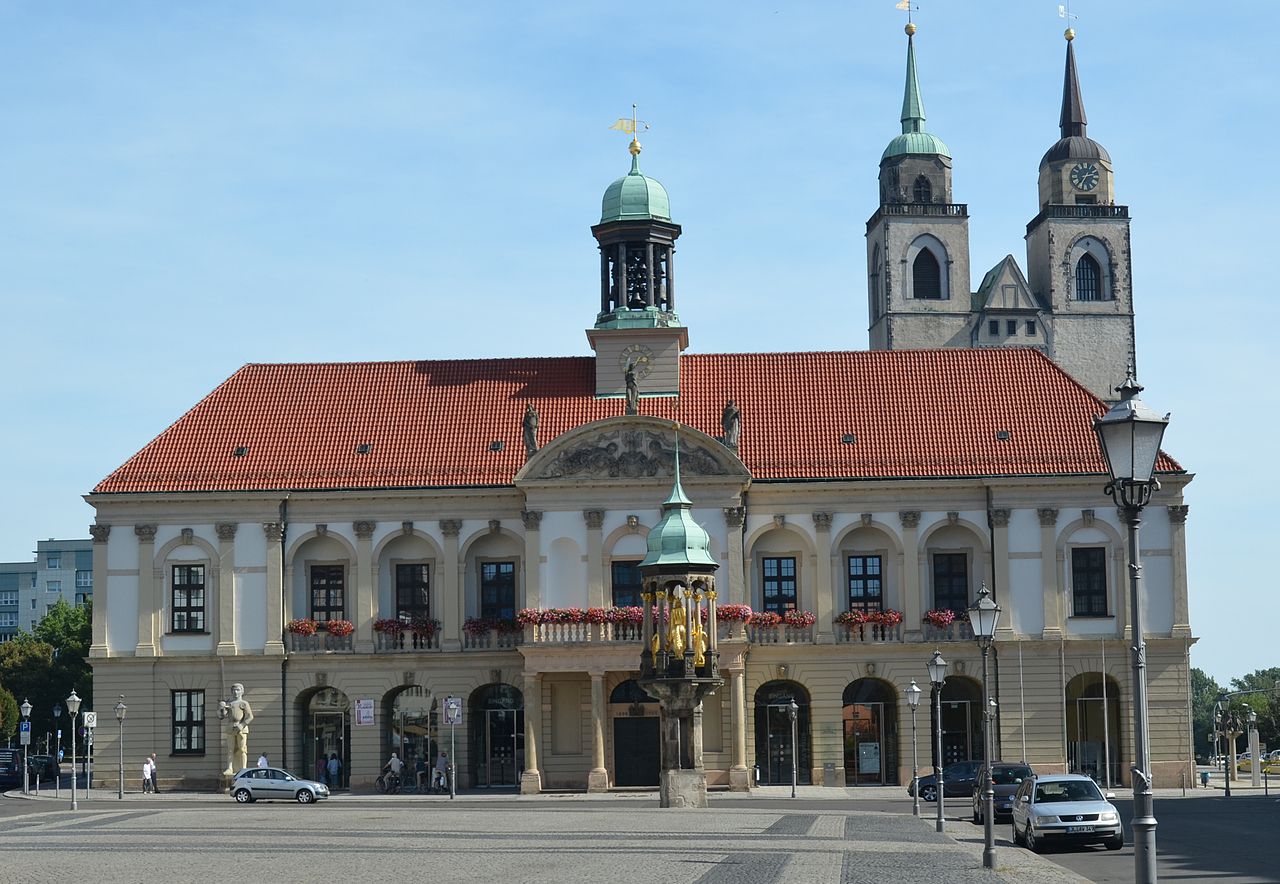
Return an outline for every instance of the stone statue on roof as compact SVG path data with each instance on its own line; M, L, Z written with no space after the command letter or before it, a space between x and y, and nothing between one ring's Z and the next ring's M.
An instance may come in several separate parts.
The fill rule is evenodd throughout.
M630 415L638 415L638 402L639 398L638 385L634 363L628 363L624 376L625 380L626 396L625 414Z
M530 402L526 407L522 423L522 435L527 457L531 457L538 451L537 436L539 417L538 412Z
M733 399L729 399L724 407L722 418L723 441L726 446L737 453L740 437L740 410Z

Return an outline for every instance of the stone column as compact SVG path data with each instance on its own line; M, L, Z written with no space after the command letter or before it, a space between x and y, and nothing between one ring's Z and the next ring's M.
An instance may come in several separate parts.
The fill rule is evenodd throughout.
M464 565L459 559L459 536L462 526L462 520L439 520L439 525L443 538L443 558L439 572L441 580L440 594L442 631L441 636L441 647L443 651L461 651L461 627L464 612L462 580Z
M524 583L524 607L536 608L541 606L540 581L541 548L540 541L540 524L543 514L539 511L524 510L520 513L525 530ZM522 607L517 600L517 608Z
M218 607L216 655L221 656L231 656L236 654L236 599L235 552L234 541L238 526L236 523L216 523L215 528L218 539Z
M282 541L284 534L284 524L279 522L267 522L262 525L266 541L266 636L264 655L284 655L283 635L285 600L285 594L292 589L285 586L284 575Z
M109 649L107 629L108 593L108 542L111 526L107 524L92 524L89 528L93 541L93 573L94 613L92 627L92 639L89 653L90 657L109 657Z
M815 577L815 614L817 618L816 643L823 644L834 643L833 625L833 587L831 541L831 530L832 514L828 512L813 512L812 517L816 532L816 541L817 547Z
M737 792L751 791L751 775L747 765L746 746L745 668L736 667L729 670L731 685L731 717L733 762L729 773L730 791Z
M605 738L604 734L605 722L604 671L593 669L590 673L591 683L591 706L592 768L588 776L588 792L607 792L609 788L608 772L605 766Z
M1114 589L1116 602L1115 607L1116 634L1128 640L1129 634L1129 594L1127 544L1122 542L1113 551L1111 584Z
M1012 590L1010 580L1009 535L1008 524L1012 510L1005 508L993 508L989 512L992 535L991 542L993 565L994 601L1002 607L1004 612L998 623L996 634L1000 639L1011 639L1014 631L1014 607L1012 603Z
M604 607L611 603L611 599L606 601L603 573L602 529L604 514L603 510L585 510L583 514L587 529L588 593L588 606Z
M1171 635L1176 638L1187 638L1191 636L1191 629L1189 623L1185 523L1189 508L1185 505L1169 505L1167 509L1170 525L1173 589L1173 621ZM1255 777L1261 766L1255 765ZM1256 752L1251 757L1258 758Z
M357 539L356 584L356 602L353 617L356 628L353 651L363 653L372 653L374 645L372 624L376 615L377 600L375 590L377 566L373 559L372 536L376 527L376 521L362 520L353 522L353 530Z
M136 524L133 529L138 540L138 592L137 601L138 635L135 656L156 656L157 623L162 611L154 561L154 541L157 528L156 524Z
M542 689L540 672L525 672L524 677L525 761L525 768L521 776L520 790L522 794L538 794L541 790L541 783L538 754L538 749L541 733Z
M1062 624L1060 575L1062 570L1058 561L1056 545L1056 524L1059 511L1053 508L1037 508L1037 514L1040 526L1042 601L1044 625L1042 638L1048 640L1057 640L1063 635Z
M900 511L899 516L902 532L903 560L901 569L903 593L904 638L918 640L922 632L922 622L923 612L920 581L921 571L921 556L918 546L918 529L921 511Z
M723 508L727 534L727 560L724 564L727 568L727 592L725 598L717 601L722 604L747 604L748 593L744 579L744 550L742 529L745 517L745 506Z

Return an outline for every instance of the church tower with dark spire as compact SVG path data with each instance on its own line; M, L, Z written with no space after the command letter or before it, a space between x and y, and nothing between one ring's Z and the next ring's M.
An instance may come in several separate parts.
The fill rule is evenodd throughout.
M1074 29L1068 29L1059 139L1045 154L1039 166L1039 213L1026 226L1028 280L1033 292L1049 313L1051 325L1049 351L1057 363L1101 399L1115 400L1115 389L1136 363L1128 207L1116 204L1114 175L1110 156L1102 146L1087 135L1087 122L1073 48Z
M879 179L880 206L867 223L869 338L872 350L969 346L971 317L968 220L967 205L953 203L951 155L943 140L925 130L925 110L917 74L914 46L915 24L907 23L906 81L901 116L901 133L892 139L881 156Z

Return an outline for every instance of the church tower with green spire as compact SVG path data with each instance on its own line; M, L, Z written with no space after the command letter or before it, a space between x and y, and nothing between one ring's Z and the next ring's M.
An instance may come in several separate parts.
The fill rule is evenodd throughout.
M953 203L951 155L943 140L925 130L925 111L917 74L914 47L915 24L907 23L906 81L901 116L901 133L892 139L881 156L879 179L880 207L867 223L869 334L871 349L898 349L968 345L970 320L968 206Z
M1039 166L1039 213L1028 223L1026 236L1029 285L1049 313L1051 324L1050 353L1056 362L1102 399L1115 400L1115 389L1136 364L1128 206L1117 205L1111 159L1104 147L1086 135L1087 123L1073 49L1074 30L1068 28L1065 72L1060 119L1060 139L1046 152Z

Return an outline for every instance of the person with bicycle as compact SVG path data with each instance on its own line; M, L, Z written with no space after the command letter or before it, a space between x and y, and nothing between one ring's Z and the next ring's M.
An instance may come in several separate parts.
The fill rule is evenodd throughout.
M393 793L399 790L401 782L401 775L404 765L402 760L398 756L394 750L385 766L382 769L390 775L387 779L387 791Z

